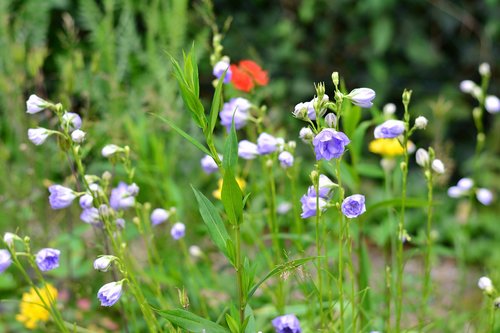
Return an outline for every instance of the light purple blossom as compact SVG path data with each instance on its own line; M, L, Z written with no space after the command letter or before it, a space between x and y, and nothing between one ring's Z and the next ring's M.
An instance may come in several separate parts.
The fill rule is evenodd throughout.
M171 229L171 235L174 240L178 240L184 237L185 235L185 229L186 229L184 224L180 222L178 222L174 224Z
M82 123L82 119L81 118L77 113L69 112L65 112L62 117L62 124L65 129L66 125L70 131L73 131L81 128Z
M113 305L120 299L122 292L122 283L124 282L119 281L121 282L111 282L106 284L100 288L97 294L97 296L100 301L102 306L108 307Z
M44 272L47 271L52 270L58 267L59 267L59 261L60 251L56 249L50 248L44 248L39 251L36 255L36 263L39 269Z
M373 105L372 101L375 97L376 95L375 91L369 88L356 88L351 91L346 97L351 100L352 103L363 108L369 108Z
M49 103L36 95L32 94L26 102L27 111L26 112L30 114L34 114L39 112L43 110L47 107L48 104Z
M386 121L380 125L375 128L374 133L374 137L378 139L381 138L395 138L402 134L405 130L405 123L402 121L396 120L392 120L392 119Z
M276 138L266 133L261 133L258 138L257 141L257 150L260 155L265 155L270 154L278 149L278 142Z
M224 59L216 63L213 69L213 75L219 79L227 69L224 79L223 83L227 84L232 81L231 80L232 76L232 72L230 68L230 62Z
M50 193L49 200L50 206L54 209L61 209L70 206L73 201L76 197L74 191L66 187L59 185L53 185L48 188Z
M209 155L205 155L201 160L200 162L203 170L206 174L210 174L215 172L218 171L218 167L213 157Z
M88 224L96 225L96 226L101 224L101 222L99 213L98 209L94 207L90 207L90 208L83 209L82 213L80 215L80 219L84 222Z
M245 126L249 117L249 110L252 104L247 100L243 98L233 98L223 105L222 109L219 114L221 120L221 124L226 127L227 131L229 131L231 127L233 119L233 113L234 115L234 125L236 130L237 130Z
M448 196L452 198L458 198L465 194L464 190L457 186L451 186L447 191Z
M472 179L468 178L462 178L458 181L457 185L461 190L466 191L470 190L474 185L474 183Z
M486 205L486 206L491 204L493 201L493 193L489 190L485 188L479 188L478 190L477 188L476 195L477 199L481 204Z
M319 188L319 196L318 200L314 186L310 186L306 194L301 197L302 210L301 217L304 219L309 217L316 216L317 208L317 202L320 211L324 211L328 200L330 199L329 192L330 194L330 188Z
M294 161L294 157L291 153L287 151L284 151L279 154L278 158L280 162L281 167L286 168L288 168L292 166Z
M94 269L103 272L107 272L110 268L112 263L116 258L116 257L109 255L103 255L96 259L93 264Z
M169 216L170 216L169 212L164 209L160 208L158 208L153 210L150 217L152 225L154 226L162 223L168 220Z
M239 142L238 147L238 156L242 158L247 160L254 159L259 154L258 152L257 145L247 140L243 140Z
M122 218L117 218L115 221L117 227L121 228L121 229L125 228L125 220Z
M79 200L80 207L83 209L88 209L93 207L93 196L87 193L83 195L82 195Z
M347 136L343 133L330 128L326 128L316 135L313 141L314 150L316 155L316 159L319 160L323 159L328 160L341 157L345 149L345 146L350 143L350 141Z
M491 95L485 97L485 109L490 113L495 114L493 113L498 113L500 110L500 100L498 97Z
M0 249L0 273L3 273L12 263L12 261L11 256L9 251L4 249Z
M128 185L124 182L120 182L118 186L111 191L110 202L110 206L115 210L124 210L133 207L135 204L135 195L137 195L138 189L136 184Z
M365 203L365 199L364 195L356 194L343 199L345 200L342 202L341 209L344 215L349 218L355 218L359 216L365 212L366 210Z
M276 333L299 333L303 332L301 330L300 323L297 317L293 314L286 314L288 315L279 316L272 320L272 324L274 327Z
M39 127L40 128L31 129L33 128L28 129L28 137L31 142L36 145L40 145L43 144L50 135L51 134L47 129Z

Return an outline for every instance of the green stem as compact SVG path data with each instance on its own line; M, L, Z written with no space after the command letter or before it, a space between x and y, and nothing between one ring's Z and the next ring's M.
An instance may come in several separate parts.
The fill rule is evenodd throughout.
M424 321L427 317L428 301L431 289L431 273L432 239L431 235L432 227L432 216L433 210L432 206L433 196L433 183L432 170L428 169L426 172L428 176L427 179L428 196L427 211L427 219L426 240L425 267L424 271L425 273L424 277L423 294L421 309L421 315L419 321L419 331L422 332L424 324Z
M343 275L343 267L344 257L343 253L344 241L344 236L346 224L345 223L345 218L341 210L341 204L344 199L345 194L342 185L340 169L341 158L336 159L336 166L335 170L339 191L339 204L338 208L339 216L339 227L338 244L339 248L338 261L338 268L339 272L338 283L339 296L340 314L340 332L344 332L344 298Z
M241 240L240 225L236 223L235 228L236 250L236 264L235 266L237 277L238 301L239 307L240 326L242 326L245 320L245 313L244 313L246 305L246 301L243 289L243 266L241 262Z

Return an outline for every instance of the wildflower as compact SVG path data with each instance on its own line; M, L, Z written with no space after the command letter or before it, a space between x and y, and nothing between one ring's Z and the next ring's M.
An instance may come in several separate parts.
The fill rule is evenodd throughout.
M453 198L457 198L461 197L464 193L464 191L460 188L457 186L452 186L448 189L447 193L449 197Z
M337 118L335 114L334 113L330 113L325 116L325 121L328 127L333 128L336 126L337 122Z
M69 112L65 112L62 117L62 124L63 128L67 128L71 131L73 131L81 128L82 122L81 117L76 113Z
M162 223L168 220L169 216L170 216L169 212L164 209L160 208L158 208L153 210L150 217L152 225L154 226Z
M319 177L318 186L320 190L320 194L323 189L328 189L329 192L333 187L338 186L332 180L325 175L324 174L320 174Z
M39 127L35 129L30 128L29 130L28 128L28 137L31 142L36 145L40 145L44 143L45 141L51 134L48 130L44 128Z
M86 134L85 132L79 129L75 130L74 130L71 134L72 141L76 143L81 143L85 140Z
M0 249L0 273L3 273L12 263L12 261L11 256L9 251L4 249Z
M205 155L201 160L200 162L203 170L206 174L210 174L215 172L218 171L218 167L213 157L209 155Z
M490 95L485 98L485 109L490 113L495 114L493 113L498 113L500 110L500 100L498 97L491 95Z
M238 147L238 156L246 160L253 159L258 155L257 145L247 140L243 140L239 142Z
M461 80L459 87L462 92L471 94L477 86L473 81L469 80L463 80L462 82Z
M231 80L232 76L232 72L230 68L230 64L228 59L223 59L218 62L215 65L213 69L213 74L218 80L224 73L225 70L226 72L223 83L227 84L232 81Z
M8 232L7 231L4 235L3 240L9 247L13 246L15 240L21 240L20 237L15 234Z
M328 128L323 130L318 134L317 134L313 140L313 145L317 160L323 159L330 160L333 158L339 158L343 154L346 145L350 143L350 141L344 133L337 131L333 129Z
M254 62L250 60L241 60L238 66L234 65L229 66L232 73L232 81L235 88L242 91L249 92L252 90L255 85L263 86L267 85L269 80L267 71L262 70L260 66Z
M216 199L220 200L221 198L222 189L223 183L223 179L219 179L218 184L218 189L212 192L212 194ZM237 177L236 180L237 183L242 191L243 191L246 186L246 183L244 179Z
M60 185L53 185L48 188L50 193L49 200L50 206L51 204L52 209L60 209L68 207L73 201L76 197L75 192L70 189Z
M481 63L479 66L478 70L480 74L480 75L485 76L489 76L491 73L490 65L487 63Z
M429 158L430 160L429 154L425 149L421 148L419 148L416 153L416 163L422 167L426 167L429 163Z
M107 272L110 268L113 261L117 259L115 256L109 255L103 255L96 259L93 264L94 269L103 272Z
M482 276L478 281L478 287L482 290L484 290L487 294L491 294L494 290L494 288L491 279L485 276Z
M428 122L427 118L423 117L424 116L420 116L415 119L415 127L418 129L425 129L428 123Z
M120 299L122 292L122 288L123 280L118 282L111 282L106 284L100 288L97 294L98 298L101 302L101 306L109 307L113 305Z
M396 105L393 103L387 103L383 108L383 112L386 117L388 117L392 115L396 112Z
M22 300L20 304L20 313L16 316L16 320L22 323L27 328L32 330L36 328L39 322L47 322L50 317L50 313L48 309L46 309L45 305L54 306L57 299L58 294L57 290L51 284L46 284L43 288L39 288L39 295L32 287L27 293L23 293Z
M363 108L368 108L372 106L373 106L372 100L374 99L376 95L375 91L369 88L357 88L352 90L349 94L350 95L344 96L349 99L350 99L353 104L359 106Z
M58 267L59 267L59 261L60 251L56 249L50 248L44 248L39 251L36 255L36 263L38 267L41 271L47 271L52 270Z
M286 314L288 315L279 316L272 320L272 325L273 325L276 332L277 333L299 333L303 332L301 330L300 323L297 317L293 314Z
M138 192L138 188L136 184L128 185L124 182L120 182L118 186L111 191L110 202L110 206L115 210L124 210L134 206L135 204L135 197Z
M80 207L83 209L88 209L93 207L93 196L87 193L83 195L82 195L79 200Z
M405 130L405 125L403 121L395 120L390 119L386 121L380 125L375 128L374 133L374 137L378 139L379 138L395 138L402 134Z
M234 119L234 126L236 130L237 130L245 126L249 117L249 112L251 104L248 100L244 98L239 97L237 98L233 98L223 105L222 109L219 114L221 120L221 124L226 127L227 131L230 130Z
M310 115L309 109L310 111L310 102L306 102L302 103L303 102L296 104L293 112L292 115L298 119L305 120L307 120L307 118L312 119L308 116ZM315 118L315 114L314 109L313 107L312 110L314 114L314 118Z
M118 146L113 144L109 144L105 146L102 149L101 153L103 157L109 157L113 155L117 152L122 150L123 149Z
M311 142L314 138L314 134L312 130L308 127L302 127L299 133L299 138L306 143L307 143Z
M279 154L278 158L280 162L280 165L284 168L288 168L292 166L294 161L294 157L293 156L290 152L286 151L284 151Z
M203 253L199 246L195 245L191 245L188 250L190 255L195 258L198 258L202 256L203 254Z
M180 222L176 222L172 227L170 232L173 239L175 240L179 240L179 239L184 237L185 235L185 229L186 229L184 224Z
M368 148L370 152L381 155L387 157L392 157L401 155L405 152L401 144L398 140L394 138L390 139L385 139L376 139L370 142Z
M91 208L85 208L80 215L80 219L84 222L88 224L96 225L100 225L101 223L100 217L98 209L94 207L89 207Z
M458 181L457 185L461 190L466 191L470 190L473 187L474 183L472 179L468 178L462 178Z
M32 94L26 102L27 111L26 112L30 114L34 114L39 112L45 109L49 104L49 103L36 95Z
M485 188L480 188L476 190L476 197L479 202L484 205L490 205L493 201L493 193L489 190Z
M257 150L260 155L266 155L271 153L277 150L277 147L278 143L275 137L272 136L266 133L261 133L258 138L257 141Z
M348 197L343 200L341 207L341 209L344 215L349 218L355 218L359 216L365 212L366 211L365 202L365 198L364 196L359 194L355 194Z
M434 159L432 162L431 166L434 171L439 174L444 174L445 170L445 167L442 161L438 159Z
M331 197L330 193L333 186L330 185L329 179L325 176L322 180L320 175L320 182L318 185L319 193L317 193L314 186L309 186L307 193L302 196L300 200L302 204L302 212L301 216L303 219L309 217L316 216L317 208L317 203L320 211L325 211L327 202Z

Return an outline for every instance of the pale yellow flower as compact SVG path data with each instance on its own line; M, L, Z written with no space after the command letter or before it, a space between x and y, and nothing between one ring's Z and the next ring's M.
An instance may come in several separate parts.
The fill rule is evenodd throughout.
M56 301L58 292L52 285L48 284L42 288L38 288L39 292L43 299L41 299L32 287L29 292L23 293L22 300L20 304L20 313L16 316L16 320L22 323L27 329L35 329L39 321L47 322L50 318L50 314L44 303L49 307L51 303Z
M370 142L369 147L369 151L373 153L381 155L387 157L392 157L402 155L404 150L397 138L391 138L393 139L385 138L379 138L381 139L376 139Z

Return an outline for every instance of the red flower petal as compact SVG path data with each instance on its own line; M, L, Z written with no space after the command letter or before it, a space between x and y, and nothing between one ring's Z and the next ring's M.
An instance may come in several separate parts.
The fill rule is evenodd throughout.
M258 64L251 60L243 60L239 62L239 67L251 75L255 82L259 85L267 85L269 81L269 79L267 71L262 70L262 69Z
M250 75L243 71L235 65L231 65L230 68L232 72L232 80L231 80L235 88L242 91L249 92L251 91L254 86L253 80L252 79Z

